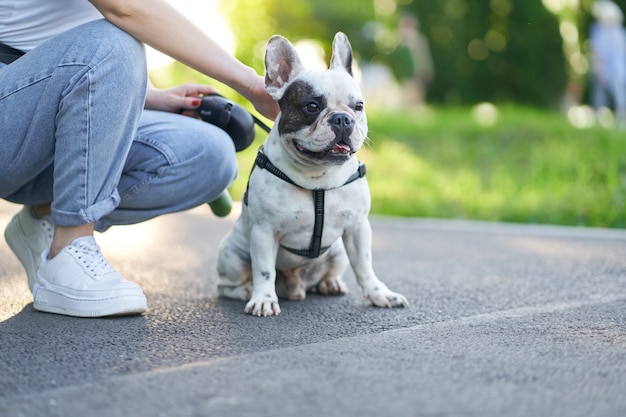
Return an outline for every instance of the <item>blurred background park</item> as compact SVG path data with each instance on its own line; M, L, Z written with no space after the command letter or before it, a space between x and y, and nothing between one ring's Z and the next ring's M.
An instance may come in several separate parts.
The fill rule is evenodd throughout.
M365 95L371 140L357 155L368 164L368 178L372 191L372 213L381 215L467 219L622 228L626 225L626 124L619 97L611 97L600 106L594 99L593 72L599 67L590 36L598 22L598 9L593 0L290 0L177 0L171 2L243 61L263 73L264 44L271 35L280 34L290 39L300 50L305 65L311 68L327 65L332 38L338 30L349 35L358 68L356 73ZM189 81L213 84L223 94L252 109L227 88L179 64L150 53L151 77L156 86L165 87ZM240 176L231 189L234 200L240 200L255 153L267 134L259 130L254 144L239 156ZM626 39L624 45L612 41L606 49L625 62L623 78L626 84ZM626 0L614 0L618 15L626 8ZM623 30L621 19L611 23Z

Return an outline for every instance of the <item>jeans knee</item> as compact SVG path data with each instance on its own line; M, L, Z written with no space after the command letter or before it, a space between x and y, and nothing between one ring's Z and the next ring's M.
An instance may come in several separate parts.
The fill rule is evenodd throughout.
M105 20L97 20L80 26L71 31L66 35L74 38L74 44L66 58L70 60L69 64L82 60L81 55L88 51L92 51L92 56L84 63L88 65L94 70L111 75L110 79L114 80L119 89L127 89L133 91L144 88L147 81L147 67L145 51L143 44L131 35Z
M119 188L124 205L131 204L135 207L166 206L168 211L193 207L213 200L225 189L231 185L237 174L237 162L234 145L230 137L222 130L213 125L192 118L171 113L145 110L142 115L137 135L127 158Z
M138 40L126 32L113 25L106 21L100 21L106 28L110 35L107 35L107 40L111 49L109 53L119 61L127 62L135 67L139 67L147 71L147 65L144 45Z

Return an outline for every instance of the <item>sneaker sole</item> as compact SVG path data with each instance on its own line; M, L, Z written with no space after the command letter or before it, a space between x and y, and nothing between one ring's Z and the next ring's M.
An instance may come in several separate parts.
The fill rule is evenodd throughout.
M4 232L5 241L21 263L25 270L26 270L29 288L33 291L36 271L35 272L36 259L34 259L30 248L20 233L15 229L21 229L16 216L9 223Z
M78 298L42 287L38 284L35 284L34 293L34 308L39 311L77 317L94 317L117 316L141 314L147 310L147 301L144 294L137 294L133 295L129 294L103 299L92 299Z

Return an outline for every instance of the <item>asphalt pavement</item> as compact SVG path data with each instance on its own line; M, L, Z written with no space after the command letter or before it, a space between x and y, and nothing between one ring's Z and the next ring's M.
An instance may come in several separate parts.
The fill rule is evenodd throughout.
M243 314L244 302L217 298L216 247L236 218L216 219L206 206L191 211L165 216L139 225L118 227L96 237L107 259L126 277L139 283L148 297L148 311L141 316L95 319L80 319L34 311L24 271L4 241L0 238L0 416L153 416L325 416L374 416L585 417L626 415L626 230L616 230L423 219L372 218L375 271L390 288L405 295L412 305L404 309L383 309L367 306L351 272L346 277L350 293L339 297L309 296L302 302L282 301L279 317L258 318ZM21 207L0 201L0 230Z

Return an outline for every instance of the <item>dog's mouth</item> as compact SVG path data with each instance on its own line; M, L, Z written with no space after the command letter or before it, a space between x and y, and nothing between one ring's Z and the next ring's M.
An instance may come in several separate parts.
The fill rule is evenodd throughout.
M331 159L335 160L340 159L347 159L351 157L355 152L350 145L343 140L332 143L328 148L320 151L312 151L307 149L298 142L294 140L294 145L297 151L305 155L318 159Z

